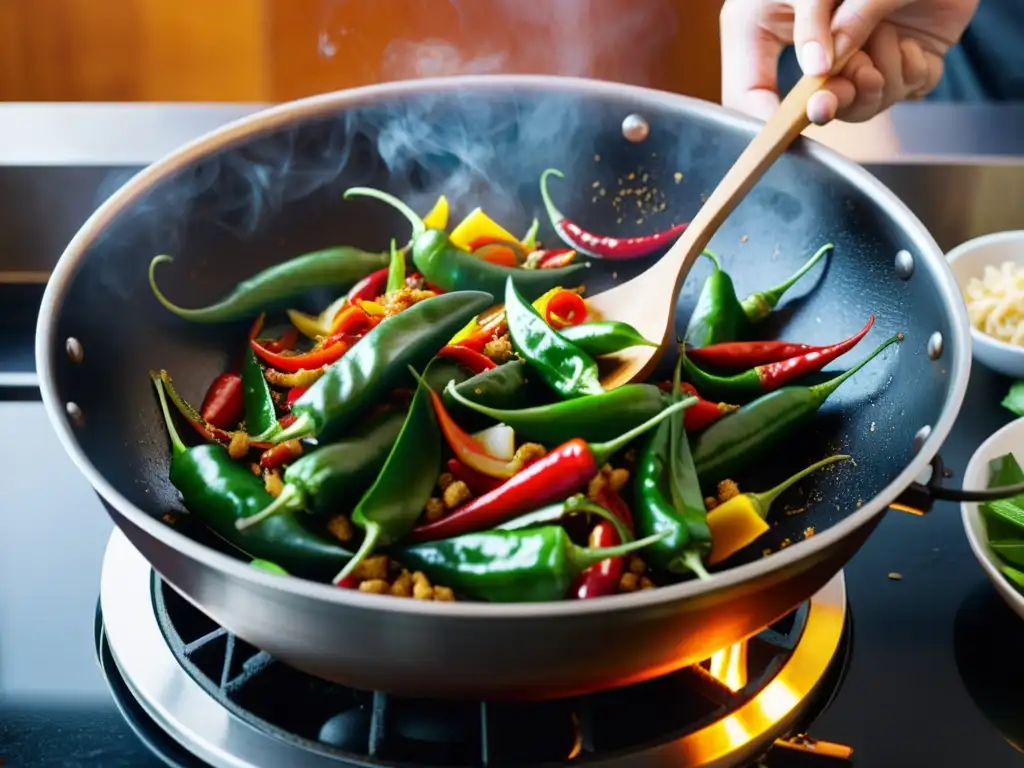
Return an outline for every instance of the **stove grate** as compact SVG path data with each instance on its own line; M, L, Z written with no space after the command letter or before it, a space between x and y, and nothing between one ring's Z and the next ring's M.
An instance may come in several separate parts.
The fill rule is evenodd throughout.
M687 736L724 717L760 691L788 659L807 622L807 603L747 643L747 682L736 692L710 674L707 663L623 689L564 700L525 703L495 702L480 703L427 701L354 690L298 672L221 628L154 576L153 595L158 623L172 651L189 675L212 697L240 719L302 749L334 757L347 765L472 766L563 765L569 760L581 762L644 749Z

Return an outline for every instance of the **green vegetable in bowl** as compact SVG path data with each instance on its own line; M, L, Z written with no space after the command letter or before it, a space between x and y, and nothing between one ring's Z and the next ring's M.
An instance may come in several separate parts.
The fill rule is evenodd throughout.
M987 540L990 548L1000 560L999 568L1002 574L1020 590L1024 593L1024 573L1017 568L1024 568L1024 494L1009 499L992 501L978 506L985 525ZM989 461L989 488L1024 482L1024 471L1012 454L1005 454ZM1020 404L1024 408L1024 388L1019 388Z
M1016 381L1011 386L1007 394L1001 402L1002 406L1018 416L1024 416L1024 381Z

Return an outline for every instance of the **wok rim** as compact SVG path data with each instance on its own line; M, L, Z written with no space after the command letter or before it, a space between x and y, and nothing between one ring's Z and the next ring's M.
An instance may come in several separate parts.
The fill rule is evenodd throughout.
M96 492L133 525L184 556L222 572L225 576L298 598L335 603L341 607L450 618L534 619L634 612L695 598L710 597L780 572L834 545L883 512L929 465L951 429L965 397L970 370L971 352L968 317L957 284L943 253L923 224L895 194L865 169L812 139L801 137L793 149L840 175L886 210L912 242L916 260L925 261L949 317L951 337L945 346L951 356L952 375L946 399L930 434L911 461L871 500L822 532L757 560L714 574L710 581L693 580L641 592L608 596L595 600L567 600L537 603L446 602L395 600L298 578L282 578L251 567L248 563L199 543L136 507L106 480L80 446L56 388L52 360L65 346L56 342L58 312L86 251L104 230L141 195L177 171L203 157L294 123L388 100L447 93L468 88L486 88L498 91L534 91L598 97L637 105L656 103L685 114L710 116L720 126L751 135L764 123L721 106L691 97L633 85L591 79L542 75L476 75L405 80L319 94L269 107L221 126L174 150L138 172L90 215L64 250L46 285L38 316L35 351L42 403L63 447Z

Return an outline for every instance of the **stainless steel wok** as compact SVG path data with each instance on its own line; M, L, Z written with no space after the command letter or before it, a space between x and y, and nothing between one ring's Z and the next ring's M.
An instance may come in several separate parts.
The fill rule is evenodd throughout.
M163 578L225 628L301 670L348 685L408 695L486 699L560 696L635 682L693 663L761 629L813 594L857 551L887 508L929 468L957 414L969 376L970 352L967 317L940 249L909 210L867 172L806 140L773 167L712 241L741 294L776 283L828 240L837 246L826 264L798 285L764 332L811 343L843 338L874 312L878 319L862 350L899 330L907 335L898 351L884 354L839 390L810 429L772 464L739 480L754 490L833 449L853 454L857 466L818 476L803 487L811 503L802 515L778 516L773 532L706 583L692 581L637 594L563 603L511 605L425 603L377 596L261 573L191 528L179 531L160 522L161 513L180 507L167 475L169 448L146 371L165 366L188 398L197 399L236 348L238 327L189 326L160 308L146 285L147 262L159 252L175 255L163 289L183 303L199 305L227 292L236 282L275 262L333 243L382 248L405 226L382 205L342 201L341 192L353 184L382 186L424 210L442 190L464 211L479 205L517 231L541 211L536 178L548 166L567 172L558 197L569 215L598 231L630 234L641 230L619 186L642 187L665 198L664 224L689 217L750 139L758 125L711 104L675 95L602 82L541 77L476 77L399 83L319 96L267 110L214 132L141 171L87 221L61 258L46 291L38 326L37 359L45 407L67 451L100 496L115 521ZM596 263L587 287L592 293L649 265ZM707 271L698 264L680 296L679 322L684 325ZM309 297L313 308L334 296Z

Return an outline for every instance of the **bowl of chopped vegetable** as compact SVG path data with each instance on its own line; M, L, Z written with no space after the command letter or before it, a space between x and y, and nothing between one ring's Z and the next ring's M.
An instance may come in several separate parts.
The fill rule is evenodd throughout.
M959 245L947 254L947 259L959 286L966 306L971 327L973 357L991 369L1015 378L1024 378L1024 230L995 233L975 238Z
M678 339L649 377L606 390L600 372L617 354L659 343L587 300L655 267L761 126L714 104L624 85L567 78L488 76L392 83L279 105L206 135L137 174L86 221L57 264L40 308L36 348L42 401L63 445L125 535L165 580L225 629L296 669L353 687L416 696L485 700L564 697L646 680L704 660L784 616L830 581L873 531L888 505L899 500L935 458L964 398L971 360L967 312L943 252L904 204L864 169L807 140L779 158L718 230L677 296Z
M1024 487L1022 493L1011 498L978 503L974 502L962 502L962 519L970 546L975 556L1003 598L1016 613L1024 619ZM964 484L974 488L983 488L1024 484L1024 470L1021 466L1021 459L1024 455L1024 418L1019 418L994 433L979 447L970 460L964 474Z

